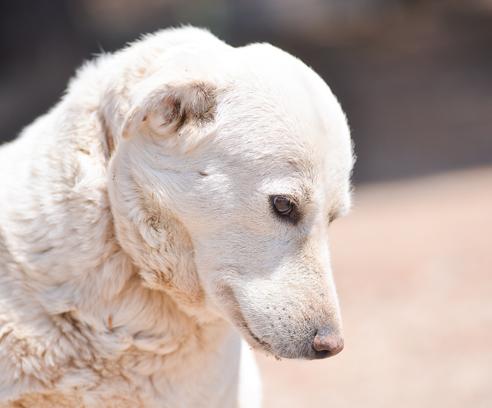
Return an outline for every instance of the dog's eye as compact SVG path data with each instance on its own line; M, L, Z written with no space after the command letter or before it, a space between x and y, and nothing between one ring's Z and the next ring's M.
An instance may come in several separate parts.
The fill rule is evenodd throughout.
M296 224L300 217L296 204L292 200L285 196L279 195L270 197L272 208L276 215L283 219Z
M273 205L277 213L283 216L287 216L288 215L293 211L294 207L294 203L286 197L282 196L274 196L273 199Z

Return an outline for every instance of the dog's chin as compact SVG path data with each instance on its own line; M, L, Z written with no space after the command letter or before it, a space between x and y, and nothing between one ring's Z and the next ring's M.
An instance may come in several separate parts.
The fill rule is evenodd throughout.
M253 332L243 314L240 307L235 307L234 311L228 320L233 324L240 333L249 345L255 350L260 351L268 355L271 355L277 358L281 358L275 354L271 345Z
M262 352L267 355L275 357L277 359L285 358L290 359L312 359L323 358L323 355L318 355L316 351L310 347L296 347L291 344L286 346L285 344L281 345L272 344L264 340L260 334L255 333L252 329L243 313L240 305L236 298L232 289L230 286L222 286L220 292L223 303L222 311L226 313L222 316L238 329L242 336L253 349Z
M299 350L292 350L292 347L285 348L280 350L276 349L270 344L262 340L249 330L247 329L240 329L242 336L253 349L262 353L268 356L271 356L278 360L285 359L312 360L323 359L329 356L329 353L324 351L317 351L312 348L306 349L302 348Z
M263 340L253 332L245 320L241 319L239 322L235 322L235 326L240 332L242 336L253 349L273 357L278 360L283 359L297 359L310 360L323 359L329 356L329 353L324 351L317 351L309 345L297 347L291 344L286 347L284 345L277 347Z
M236 329L238 329L242 336L247 342L254 350L260 351L268 355L271 355L277 358L281 358L274 353L271 345L253 333L246 321L244 320L239 322L235 322Z
M270 344L263 340L252 331L241 309L241 307L231 287L227 285L223 285L218 292L223 304L222 311L224 312L223 317L231 323L240 332L242 336L253 349L272 355L275 355Z

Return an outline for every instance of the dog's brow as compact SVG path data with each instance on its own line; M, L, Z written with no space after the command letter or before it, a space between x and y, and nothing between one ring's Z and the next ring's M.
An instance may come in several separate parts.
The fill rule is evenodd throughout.
M301 207L308 204L312 202L313 198L313 190L311 185L303 181L299 182L297 180L290 182L290 188L286 191L280 191L277 193L289 196L295 203Z
M313 191L311 186L305 183L302 183L300 186L300 195L303 203L310 203L312 200L313 195Z

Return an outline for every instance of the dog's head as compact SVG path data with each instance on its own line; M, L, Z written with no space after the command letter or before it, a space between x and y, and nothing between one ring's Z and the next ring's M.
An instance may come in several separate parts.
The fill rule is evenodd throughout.
M134 85L126 117L121 126L121 137L111 163L109 190L119 242L140 267L142 277L149 287L173 291L182 303L201 302L234 324L251 345L280 357L293 358L319 358L335 354L343 348L339 307L330 265L328 234L330 222L347 211L350 199L350 175L353 163L350 135L344 114L327 85L310 69L297 59L269 45L253 45L237 49L225 47L220 51L222 63L211 68L206 56L178 59L178 75L158 70Z

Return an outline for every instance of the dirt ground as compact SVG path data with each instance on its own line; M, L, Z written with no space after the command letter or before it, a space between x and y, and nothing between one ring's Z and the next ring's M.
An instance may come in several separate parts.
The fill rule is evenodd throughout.
M333 224L331 242L333 264L344 318L345 350L337 356L323 361L277 361L259 354L258 358L263 375L265 407L363 407L367 408L444 407L492 407L492 171L491 167L402 182L363 186L356 190L354 210L351 215Z

